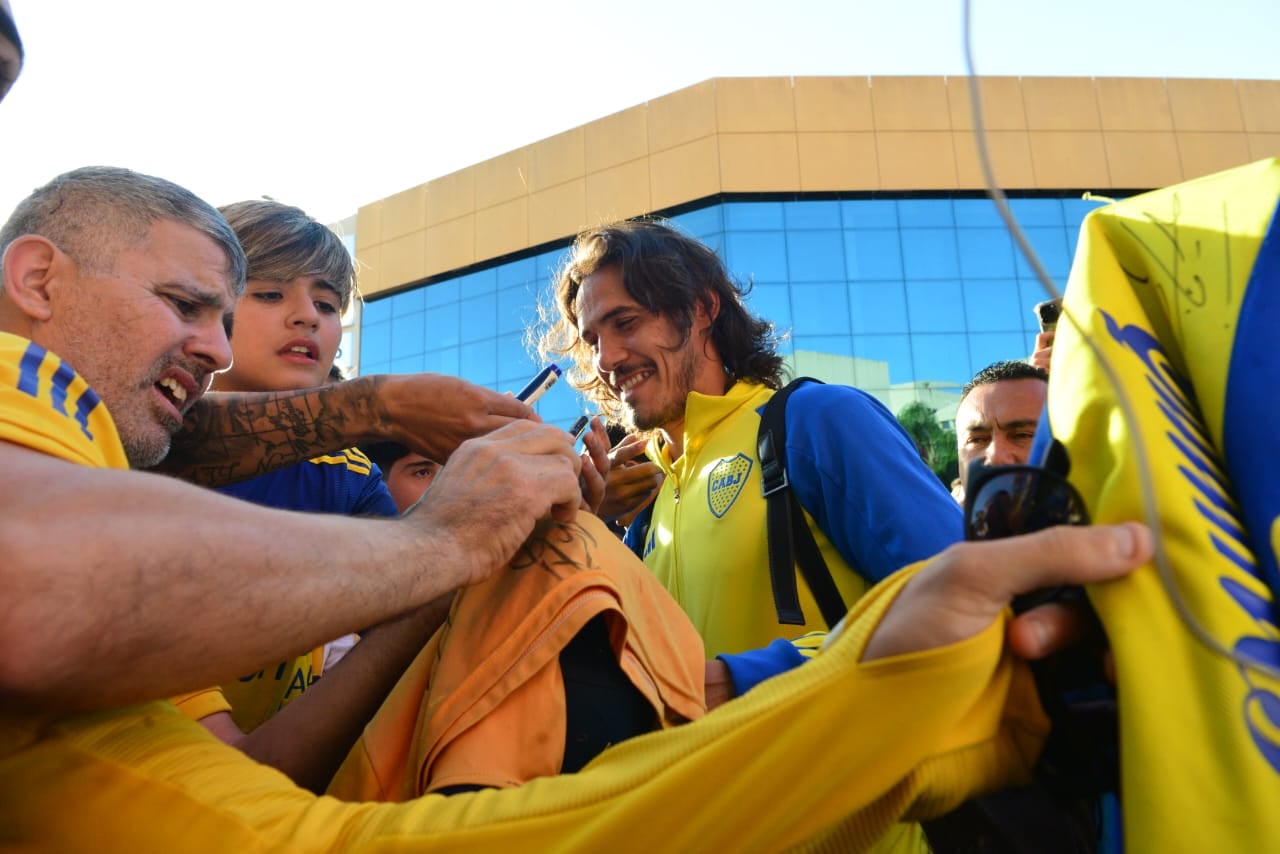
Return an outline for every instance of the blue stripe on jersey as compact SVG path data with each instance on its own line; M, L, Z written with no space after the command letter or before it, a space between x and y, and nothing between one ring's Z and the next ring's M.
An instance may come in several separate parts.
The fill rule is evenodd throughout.
M86 385L76 403L76 412L75 417L86 437L91 440L95 438L89 428L89 418L93 411L100 404L100 399L94 391Z
M20 361L19 370L18 389L36 399L41 399L39 369L47 358L55 361L57 365L51 380L48 402L55 411L68 415L67 404L69 389L77 377L75 371L66 363L35 343L29 343ZM75 419L86 437L93 441L94 437L89 428L89 416L100 401L96 393L86 386L76 402Z
M1223 417L1223 457L1263 578L1274 597L1280 600L1280 556L1276 552L1272 532L1280 520L1280 481L1275 476L1274 456L1274 443L1270 432L1280 415L1280 401L1274 391L1280 383L1280 361L1274 350L1276 319L1280 314L1280 206L1276 207L1256 256L1238 313L1227 381Z
M44 349L33 343L29 343L20 361L20 373L18 383L18 389L34 398L39 398L39 380L38 371L45 355Z

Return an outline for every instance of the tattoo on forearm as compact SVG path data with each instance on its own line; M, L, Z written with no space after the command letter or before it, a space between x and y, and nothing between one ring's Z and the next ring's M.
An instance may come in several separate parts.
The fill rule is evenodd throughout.
M380 423L374 402L380 378L368 378L323 388L281 393L213 393L198 401L187 416L181 431L175 436L170 454L157 469L209 487L246 479L349 446L372 434Z

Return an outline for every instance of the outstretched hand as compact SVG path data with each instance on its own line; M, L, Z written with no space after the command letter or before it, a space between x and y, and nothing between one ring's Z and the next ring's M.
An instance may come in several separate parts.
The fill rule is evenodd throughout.
M455 377L441 374L421 373L376 377L380 438L392 439L431 459L444 463L464 441L487 434L518 420L541 421L532 408L508 394L501 394Z
M1059 526L1031 534L992 541L956 543L937 556L909 580L883 618L863 654L864 661L946 646L977 634L991 624L1016 595L1043 588L1099 582L1120 578L1151 558L1154 544L1149 529L1135 522L1115 525L1077 527ZM1039 659L1071 643L1081 630L1083 617L1069 609L1051 603L1027 611L1010 622L1007 638L1012 652L1024 658Z

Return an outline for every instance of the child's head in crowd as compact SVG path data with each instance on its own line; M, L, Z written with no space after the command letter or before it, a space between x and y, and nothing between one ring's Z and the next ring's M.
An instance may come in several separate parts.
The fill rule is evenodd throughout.
M231 204L220 209L234 230L248 258L248 285L236 309L231 343L234 365L215 379L214 389L226 391L281 391L327 385L342 335L341 315L350 303L354 288L354 261L337 235L299 209L269 200L253 200Z

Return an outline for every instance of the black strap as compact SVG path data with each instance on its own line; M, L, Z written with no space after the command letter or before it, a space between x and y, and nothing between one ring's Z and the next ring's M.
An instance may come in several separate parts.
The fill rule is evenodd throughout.
M795 570L797 565L830 628L845 616L847 608L804 517L802 508L789 482L785 457L786 440L785 407L790 394L801 385L819 380L801 376L776 392L763 409L757 439L757 455L761 465L762 488L767 507L767 537L772 591L779 623L786 625L804 625L806 621L800 604Z

